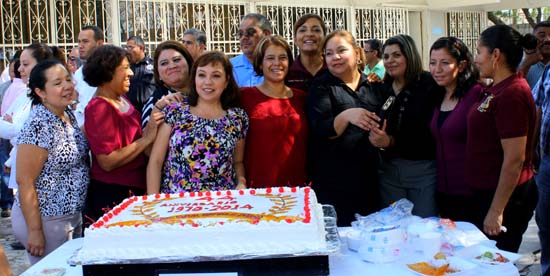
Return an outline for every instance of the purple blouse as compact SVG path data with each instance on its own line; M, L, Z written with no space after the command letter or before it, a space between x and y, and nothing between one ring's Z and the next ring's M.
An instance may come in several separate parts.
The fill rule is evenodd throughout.
M467 136L467 115L470 108L478 99L483 87L478 84L473 86L457 104L439 129L438 125L438 121L440 113L440 105L436 109L429 127L436 142L437 168L437 191L451 195L471 195L468 185L464 182L465 170L466 144Z

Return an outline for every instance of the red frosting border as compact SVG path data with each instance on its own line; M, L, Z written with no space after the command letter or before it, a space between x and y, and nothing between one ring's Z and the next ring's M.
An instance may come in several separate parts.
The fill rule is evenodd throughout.
M176 195L180 198L188 197L196 197L211 196L215 192L208 191L204 192L181 192L178 194L160 194L137 196L133 196L126 199L120 204L116 206L103 216L90 227L91 230L98 228L106 227L106 224L114 217L127 208L133 203L137 201L141 198L142 201L146 201L150 198L158 199L165 198L170 198ZM311 221L310 195L311 189L310 187L304 187L304 207L305 217L302 223L310 223ZM235 192L235 195L244 196L247 190L251 196L256 194L256 189L247 189L245 190L238 190L216 191L214 195L219 196L225 195L232 196ZM291 193L298 193L298 187L269 187L264 189L267 194L271 194L274 190L278 193L282 193L290 190Z

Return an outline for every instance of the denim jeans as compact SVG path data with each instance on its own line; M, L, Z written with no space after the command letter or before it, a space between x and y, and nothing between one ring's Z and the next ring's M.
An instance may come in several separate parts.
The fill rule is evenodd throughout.
M539 230L539 236L541 247L541 271L543 276L550 275L550 198L550 155L543 155L541 159L539 170L536 178L539 194L539 198L536 213L536 220Z
M8 189L9 178L9 174L4 173L3 166L4 166L4 162L8 159L11 147L9 140L4 139L0 139L0 208L5 209L11 209L14 199L13 193L12 189Z

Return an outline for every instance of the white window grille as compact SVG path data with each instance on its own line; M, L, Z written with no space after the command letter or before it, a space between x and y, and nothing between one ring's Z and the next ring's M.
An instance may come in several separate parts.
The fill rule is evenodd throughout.
M486 13L475 12L469 11L453 11L447 13L447 32L449 36L453 36L462 39L464 43L468 46L471 52L474 53L476 48L478 38L480 34L487 26L487 18Z
M6 56L11 56L16 49L20 49L34 42L42 42L71 49L77 44L79 30L86 25L96 25L105 30L106 42L116 45L123 45L129 36L136 35L143 37L146 42L150 53L158 43L169 39L181 40L186 29L193 27L206 32L208 49L220 50L231 56L240 53L240 46L236 35L241 17L250 12L257 12L266 15L272 22L275 33L283 36L293 45L293 24L302 14L313 13L322 16L328 32L338 29L346 29L352 32L360 42L374 37L383 40L400 33L408 33L409 27L408 8L378 8L355 6L352 1L335 4L307 0L297 3L290 0L251 2L247 0L67 0L2 0L0 10L0 43ZM447 13L447 34L463 38L469 47L474 47L479 34L486 26L486 15L482 12L464 12L460 11Z

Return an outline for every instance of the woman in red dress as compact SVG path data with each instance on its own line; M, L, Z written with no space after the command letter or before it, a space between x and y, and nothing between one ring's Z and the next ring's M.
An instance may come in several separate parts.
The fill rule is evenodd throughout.
M250 120L244 159L248 187L255 188L278 186L295 186L304 185L306 180L306 172L305 168L306 158L307 124L304 107L306 95L304 91L285 86L285 80L289 67L293 61L291 48L282 36L267 36L259 42L254 54L254 68L257 74L264 77L264 82L254 87L241 88L241 105L248 115Z

